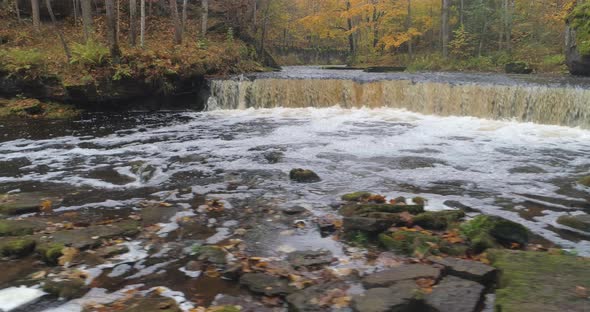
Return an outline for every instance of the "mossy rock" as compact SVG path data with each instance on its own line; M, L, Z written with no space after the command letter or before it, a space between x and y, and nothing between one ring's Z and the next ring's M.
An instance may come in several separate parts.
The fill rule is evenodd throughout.
M227 257L226 259L227 252L223 249L219 247L215 246L199 246L194 248L194 250L197 260L203 261L207 261L214 264L227 264Z
M505 67L505 72L509 74L530 74L534 71L533 70L526 62L519 61L515 61L517 62L511 62L506 64Z
M481 252L488 248L495 246L498 243L507 246L515 243L524 246L528 243L529 237L529 231L522 225L499 217L491 216L481 215L461 225L460 229L462 234L468 238L469 238L476 252Z
M346 194L341 197L341 199L345 201L356 202L366 199L372 196L373 194L369 192L362 191L358 191L360 192L357 192Z
M585 176L587 177L583 177L578 180L578 183L586 187L590 187L590 176Z
M0 255L4 256L20 258L24 257L32 253L35 248L36 242L31 238L5 238L0 240Z
M419 205L425 206L427 201L425 198L421 197L414 197L412 200L414 204Z
M414 224L426 229L435 230L443 230L447 229L450 225L459 221L465 217L465 212L457 210L459 211L446 211L428 212L422 213L413 218L413 222Z
M365 217L369 214L374 213L398 213L407 212L413 214L419 214L424 212L424 206L420 205L409 205L375 204L351 204L343 206L340 210L340 214L346 217L351 217L356 216Z
M524 312L535 312L588 311L588 299L576 294L576 288L590 288L590 258L584 258L561 254L552 254L545 252L539 252L500 250L493 249L488 252L488 256L494 266L500 271L500 275L496 292L496 311L509 312L513 311Z
M60 243L41 243L43 244L38 244L35 250L38 255L48 264L53 265L58 265L59 259L63 254L64 245Z
M316 173L311 170L297 168L299 169L294 169L290 171L290 179L296 182L301 183L312 183L319 182L322 180L321 179Z
M590 215L588 214L582 214L584 215L568 216L562 216L557 219L558 223L575 229L587 232L590 232Z
M36 231L45 227L40 223L27 220L0 220L0 236L21 236L33 234Z
M430 235L416 231L397 231L392 233L383 233L378 236L379 240L382 246L389 250L406 255L417 256L421 257L431 255L435 255L441 252L432 246L439 246L443 243L439 237Z
M79 278L72 278L74 279L56 280L47 280L43 286L43 290L48 293L55 296L69 300L81 297L89 291L88 285L87 287L85 281Z

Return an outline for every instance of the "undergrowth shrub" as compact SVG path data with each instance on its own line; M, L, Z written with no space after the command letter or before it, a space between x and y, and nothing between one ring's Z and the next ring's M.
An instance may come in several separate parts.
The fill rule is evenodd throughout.
M77 43L72 46L72 53L71 64L79 64L85 66L100 66L105 64L108 59L109 49L100 43L93 40L89 40L86 44L81 44Z
M35 49L28 49L12 48L14 49L0 50L0 69L7 71L10 73L18 73L29 72L44 69L45 61L43 54L39 51Z

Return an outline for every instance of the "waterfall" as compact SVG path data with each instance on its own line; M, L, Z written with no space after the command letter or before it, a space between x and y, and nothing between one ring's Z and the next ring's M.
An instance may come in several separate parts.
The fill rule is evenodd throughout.
M407 79L360 81L353 79L334 79L328 78L300 79L272 78L266 78L230 80L211 80L211 105L208 110L221 109L273 108L329 107L338 105L344 108L370 108L387 107L401 109L419 113L446 116L469 116L488 119L509 119L518 121L586 128L590 129L590 90L582 87L563 85L521 84L500 84L458 83L435 81L418 81Z

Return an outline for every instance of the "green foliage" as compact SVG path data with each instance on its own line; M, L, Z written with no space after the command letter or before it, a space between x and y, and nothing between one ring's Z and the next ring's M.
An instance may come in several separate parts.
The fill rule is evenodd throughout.
M129 78L132 76L132 72L131 68L127 65L125 65L117 64L114 69L115 69L115 73L112 78L114 81L118 81L125 78Z
M108 58L109 52L108 48L98 42L93 40L89 40L86 44L74 44L72 47L72 53L71 64L79 64L85 66L100 66L105 64Z
M468 222L463 223L460 228L461 233L467 237L471 238L476 236L482 232L487 232L493 227L493 223L491 221L487 216L483 215L479 215L473 219Z
M473 39L471 34L465 29L464 25L461 25L458 29L454 31L454 36L453 40L449 42L450 51L452 55L460 59L464 59L473 55L474 49L472 42Z
M578 50L581 55L588 56L590 55L590 2L585 1L585 2L576 6L572 11L569 16L570 24L576 31L576 38Z
M227 30L226 37L226 42L229 43L233 43L234 39L234 31L233 27L229 27Z
M19 73L28 71L33 70L40 69L44 66L45 60L43 54L39 51L35 49L26 49L15 48L11 49L5 50L0 50L0 68L7 71L11 73Z

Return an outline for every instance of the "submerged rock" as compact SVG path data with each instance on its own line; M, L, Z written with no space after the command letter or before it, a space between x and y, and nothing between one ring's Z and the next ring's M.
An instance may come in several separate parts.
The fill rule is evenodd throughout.
M298 268L304 267L309 268L314 268L332 263L334 262L334 258L331 252L327 250L317 250L313 251L309 250L307 251L297 251L293 252L288 255L287 260L293 267Z
M578 183L584 186L589 187L590 187L590 176L585 176L587 177L580 178L578 181Z
M320 182L321 178L314 172L310 170L304 169L293 169L290 173L290 179L296 182L301 183L311 183Z
M584 215L568 216L562 216L558 218L557 222L563 225L576 229L587 232L590 232L590 215L588 214L582 214Z
M444 205L449 207L452 208L458 209L466 213L481 213L481 211L477 209L473 208L469 206L465 205L458 201L448 200L443 203Z
M214 264L227 264L227 252L223 249L219 247L215 246L200 246L193 249L197 257L197 260L202 261L207 261Z
M263 273L245 273L240 279L240 283L245 286L251 291L255 293L263 294L269 296L286 295L294 292L297 289L287 284L289 284L288 280L267 274Z
M345 232L360 231L374 233L379 233L384 231L391 227L396 221L392 219L380 219L364 217L344 217L343 220L343 229Z
M401 281L412 280L420 278L429 278L437 280L441 274L441 269L433 266L422 264L406 264L408 265L403 265L390 269L371 274L363 278L362 281L363 285L367 288L385 287L389 287Z
M270 164L275 164L279 162L283 159L284 155L284 153L280 151L267 151L269 152L265 152L263 155L266 161Z
M474 312L481 301L483 296L484 286L476 282L465 280L452 276L447 276L437 285L436 285L431 293L425 296L425 303L436 311L445 312Z
M374 288L367 290L364 294L353 296L353 306L355 311L366 312L378 312L401 311L420 311L419 303L417 302L418 288L416 284L413 280L405 280L407 281L396 282L393 286L386 288Z
M59 244L80 249L85 249L98 247L102 242L100 240L119 237L133 236L139 233L139 223L136 221L128 220L107 225L100 225L90 226L86 228L80 229L59 231L54 233L51 237L41 241L49 241L50 243Z
M284 208L281 210L284 214L289 215L295 215L304 213L308 211L306 208L299 206L293 206L285 208Z

